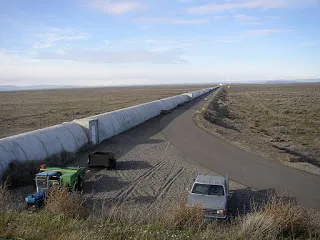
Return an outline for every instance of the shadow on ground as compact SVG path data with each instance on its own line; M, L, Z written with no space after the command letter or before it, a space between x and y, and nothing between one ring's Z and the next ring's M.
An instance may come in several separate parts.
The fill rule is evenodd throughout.
M129 182L119 180L119 177L114 177L108 176L104 174L97 174L91 179L86 181L84 185L83 190L84 192L89 193L91 192L93 194L109 192L119 190L131 183Z
M230 192L231 195L229 199L229 211L232 216L242 216L259 209L263 208L271 199L275 198L280 199L284 201L296 202L296 199L291 197L282 197L276 196L275 189L271 188L262 190L253 190L250 188L246 188L242 189L232 190Z
M117 166L116 169L119 170L132 170L147 169L152 168L152 165L145 161L135 160L131 160L133 161L123 161L117 162Z

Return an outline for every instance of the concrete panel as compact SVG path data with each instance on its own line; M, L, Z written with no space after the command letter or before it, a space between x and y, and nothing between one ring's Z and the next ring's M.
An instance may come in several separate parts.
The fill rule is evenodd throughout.
M56 126L54 126L41 130L32 132L33 135L41 141L46 151L48 156L51 156L61 152L64 150L61 142L60 142L59 138L56 137L56 132L55 134L56 128Z
M99 140L100 142L115 135L115 129L111 119L107 117L103 117L105 118L98 118L99 136Z
M128 108L117 111L115 111L115 114L118 118L121 125L121 128L122 132L123 132L141 123L142 121L139 114L135 109L134 107L130 107L132 108Z
M2 175L9 165L10 162L14 160L15 160L15 159L11 152L8 152L7 149L5 149L1 144L0 147L0 179ZM0 180L1 182L1 178Z
M189 99L185 102L190 101L193 99L193 95L192 92L190 93L183 93L182 95L187 97Z
M89 140L85 132L78 124L70 122L66 123L61 124L67 129L68 129L75 139L77 147L80 148L81 148L87 144L88 144L88 140Z
M114 135L116 135L120 133L121 131L121 126L119 121L117 117L115 116L114 112L110 112L106 114L101 118L101 121L108 121L104 119L108 119L112 124L114 128ZM100 117L98 120L100 121Z
M170 110L176 107L177 106L176 101L176 99L171 97L172 98L167 98L160 100L162 104L163 104L165 108L164 110Z
M190 95L188 94L182 94L181 96L183 103L185 103L189 101L190 99Z
M144 120L144 119L140 110L139 105L137 106L130 107L127 109L132 109L133 113L132 111L133 115L133 119L134 125L132 126L135 126L145 121Z
M64 127L59 125L60 126L55 129L57 130L51 133L58 138L61 143L63 147L64 151L74 153L78 151L78 148L75 137L72 135L68 129Z
M1 139L0 140L0 147L8 152L8 155L4 155L7 157L8 157L8 161L14 161L12 160L20 161L22 162L27 160L27 158L21 147L13 140L17 137L15 136L11 136L13 137L9 137ZM3 156L0 156L1 161L5 161L6 158Z
M149 110L146 110L149 108L145 105L147 104L139 104L141 105L137 105L135 108L138 113L140 117L141 123L146 121L148 120L150 115Z
M149 103L144 104L145 108L146 117L145 121L146 121L156 116L160 115L162 110L165 110L163 109L164 107L161 101L162 100L157 100Z
M34 135L35 131L27 133L18 135L17 135L13 141L15 141L21 148L25 154L27 160L40 160L45 159L49 156L48 155L43 143Z
M93 117L87 117L89 118L79 119L73 120L73 122L80 126L82 128L85 133L87 137L88 140L90 136L89 127L89 123L91 118L94 119Z

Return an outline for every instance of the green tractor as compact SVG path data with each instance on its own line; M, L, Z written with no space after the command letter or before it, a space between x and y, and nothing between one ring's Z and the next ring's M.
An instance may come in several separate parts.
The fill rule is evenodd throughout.
M64 186L70 189L74 189L79 190L83 187L84 178L86 171L86 169L82 167L77 167L55 168L57 167L48 168L47 169L45 165L41 165L40 172L35 175L35 180L36 188L37 192L26 197L25 202L29 205L38 207L42 205L44 202L48 189L55 186L59 187L60 186Z

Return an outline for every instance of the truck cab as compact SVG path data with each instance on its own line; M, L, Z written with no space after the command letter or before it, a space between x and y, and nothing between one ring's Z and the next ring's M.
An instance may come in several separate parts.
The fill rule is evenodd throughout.
M229 184L228 177L215 176L203 175L198 175L192 185L191 189L188 194L187 202L187 206L197 206L203 208L205 218L210 219L228 219L227 208L227 203L229 188Z

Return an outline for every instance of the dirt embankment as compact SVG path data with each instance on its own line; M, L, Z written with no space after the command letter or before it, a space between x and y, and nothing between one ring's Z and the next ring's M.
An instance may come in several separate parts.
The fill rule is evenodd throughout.
M320 110L320 84L301 84L296 85L247 85L224 87L212 101L197 119L198 123L208 131L212 132L240 147L263 156L264 157L271 160L277 160L294 167L316 174L320 174L320 115L318 114Z

